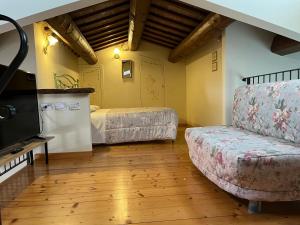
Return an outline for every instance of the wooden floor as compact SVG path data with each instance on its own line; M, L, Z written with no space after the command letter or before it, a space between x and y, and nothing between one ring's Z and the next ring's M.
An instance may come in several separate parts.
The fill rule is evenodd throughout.
M8 181L1 184L2 219L4 224L23 225L97 225L120 224L157 225L276 225L300 225L300 203L288 203L264 204L262 214L252 215L247 214L247 202L235 198L221 190L201 175L189 160L187 148L183 136L184 129L180 129L178 141L173 145L169 142L158 142L138 144L129 144L106 147L101 146L95 147L93 157L84 157L80 155L51 159L48 167L38 161L34 167L27 167Z

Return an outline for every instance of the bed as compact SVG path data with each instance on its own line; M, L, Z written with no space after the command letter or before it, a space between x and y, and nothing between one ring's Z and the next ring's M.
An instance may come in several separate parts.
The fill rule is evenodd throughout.
M126 108L104 109L99 109L91 110L92 144L112 144L129 142L133 142L157 140L175 140L177 135L178 119L177 113L174 109L163 107L143 107L139 108Z

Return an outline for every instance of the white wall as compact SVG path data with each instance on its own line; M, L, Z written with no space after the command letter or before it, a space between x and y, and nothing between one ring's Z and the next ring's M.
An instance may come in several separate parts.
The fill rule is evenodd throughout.
M245 84L241 81L241 77L250 76L267 73L296 68L300 67L300 53L297 53L285 56L280 56L271 52L270 49L274 35L274 34L264 30L239 22L235 22L226 28L222 42L223 48L223 68L225 80L225 94L224 92L226 109L226 123L231 124L232 117L231 114L234 91L240 85Z
M233 0L181 0L185 2L213 12L215 12L245 23L291 38L300 41L300 28L299 24L300 16L299 12L300 8L299 0L287 0L283 1L277 0L253 0L249 1Z
M171 50L148 42L142 41L138 51L131 51L121 50L120 58L121 59L113 59L113 51L116 46L121 49L121 45L119 45L96 52L98 59L98 64L94 66L88 66L81 58L80 61L81 74L90 69L98 67L101 74L101 80L93 82L101 82L101 89L97 94L101 97L100 106L103 108L133 107L154 106L164 106L174 108L178 114L180 123L185 123L186 113L186 91L185 66L185 62L171 63L167 59L170 51ZM121 61L127 59L133 60L133 79L122 79L121 72L122 65ZM92 75L89 72L87 76Z
M68 152L73 152L92 151L91 130L90 114L89 103L89 98L88 94L39 94L39 101L42 103L52 104L59 103L65 103L67 106L66 110L55 110L45 111L41 113L42 120L42 124L43 134L46 134L48 136L55 136L55 138L49 142L49 153ZM74 110L72 111L68 109L68 106L71 103L80 103L80 110Z
M216 40L212 40L203 47L199 49L186 59L186 80L187 102L187 124L194 126L220 125L224 124L224 114L223 89L222 56L222 48L221 41ZM212 71L212 53L216 51L217 53L217 71Z
M20 44L19 37L17 31L11 31L4 34L0 35L0 64L9 65L17 53L19 49ZM28 44L29 48L27 56L23 62L20 67L20 69L30 72L35 73L36 71L35 45L34 40L34 30L33 25L29 25L29 26L24 27L24 31L25 31L28 37Z
M0 13L1 14L8 16L18 21L21 26L32 24L39 21L45 20L52 17L63 14L82 8L90 6L94 4L100 3L106 1L104 0L63 0L47 1L25 0L27 1L21 0L1 0L1 4ZM0 34L10 30L14 29L13 25L0 20Z

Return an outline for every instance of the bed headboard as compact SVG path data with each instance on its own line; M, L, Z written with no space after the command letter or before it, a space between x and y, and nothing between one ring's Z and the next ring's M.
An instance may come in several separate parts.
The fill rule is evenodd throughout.
M281 81L286 81L291 80L300 79L300 68L296 68L298 69L294 69L276 72L264 74L248 77L241 79L247 83L247 85L252 84L256 84Z
M58 75L54 73L54 79L56 88L58 89L75 88L79 88L79 79L76 79L72 76L68 74L66 74Z

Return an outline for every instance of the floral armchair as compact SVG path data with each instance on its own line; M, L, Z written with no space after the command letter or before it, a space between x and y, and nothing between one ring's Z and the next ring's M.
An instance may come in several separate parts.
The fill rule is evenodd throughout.
M190 157L195 166L213 182L221 188L230 193L238 197L250 200L249 207L249 212L259 211L261 205L261 201L289 201L300 200L300 80L293 81L243 86L236 90L234 99L233 110L233 127L218 126L198 128L188 128L186 131L186 139L189 149Z

